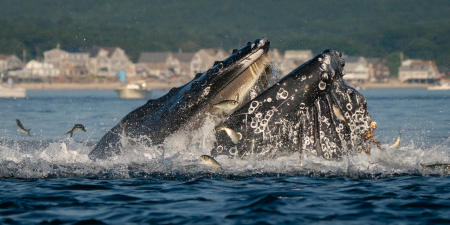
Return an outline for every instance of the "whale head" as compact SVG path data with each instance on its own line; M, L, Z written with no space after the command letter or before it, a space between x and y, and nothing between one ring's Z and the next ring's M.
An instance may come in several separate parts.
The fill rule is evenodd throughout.
M103 136L88 156L92 159L104 159L120 153L123 146L120 141L125 137L133 139L145 136L145 145L155 145L160 144L170 135L182 129L189 130L195 129L205 121L206 114L211 114L216 117L218 124L226 115L231 113L267 88L268 80L268 74L266 70L270 61L267 55L270 43L267 39L258 39L248 43L240 49L233 50L230 56L223 60L215 62L210 69L202 73L198 73L191 81L180 87L173 88L165 95L157 99L150 100L144 105L129 113L114 127ZM227 105L225 111L220 106ZM226 101L233 101L229 106Z

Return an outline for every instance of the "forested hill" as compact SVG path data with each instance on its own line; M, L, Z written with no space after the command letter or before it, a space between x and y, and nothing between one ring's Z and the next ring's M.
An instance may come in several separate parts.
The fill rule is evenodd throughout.
M29 57L42 56L42 52L55 47L59 42L63 49L82 50L95 46L119 46L125 49L132 59L136 59L141 51L177 50L191 51L206 47L236 48L250 40L266 36L272 43L272 47L282 49L311 49L316 53L326 48L340 49L349 55L361 55L371 57L385 57L391 59L403 52L406 57L436 60L443 71L449 71L450 53L450 0L444 0L381 0L377 1L355 0L307 0L280 1L274 0L228 0L224 1L202 0L189 1L157 0L152 1L138 0L98 0L94 1L82 0L0 0L0 53L15 53L21 56L22 50L26 48Z

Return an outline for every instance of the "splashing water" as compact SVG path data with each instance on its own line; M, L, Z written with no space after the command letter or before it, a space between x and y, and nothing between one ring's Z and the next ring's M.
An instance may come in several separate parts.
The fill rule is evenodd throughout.
M434 174L447 175L449 171L442 168L429 169L422 165L445 163L450 162L450 138L438 145L422 148L417 146L413 141L406 143L398 149L390 149L388 144L383 145L384 151L373 147L370 155L363 153L347 156L339 160L327 160L310 155L303 156L301 160L299 154L264 160L252 158L246 159L233 159L223 156L217 157L217 161L221 163L224 170L218 171L201 163L200 155L208 154L214 143L214 123L212 119L207 119L202 127L195 132L181 131L172 135L162 144L157 146L131 145L127 137L122 137L122 154L103 161L92 161L88 158L88 154L93 147L93 143L83 142L78 142L68 138L56 141L9 141L5 139L0 141L0 177L31 178L62 177L113 178L148 177L155 175L175 176L180 175L187 176L195 174L213 174L219 176L249 176L257 174L312 175L327 176L370 177L381 177L399 174ZM140 143L139 139L131 142Z
M252 158L246 159L230 159L223 156L217 157L217 161L222 164L224 171L218 171L201 163L200 155L209 154L214 142L214 124L212 119L207 119L202 127L195 131L181 131L173 134L160 146L130 145L137 141L122 138L123 154L104 161L91 161L87 156L101 136L133 108L143 104L146 100L122 100L117 98L114 92L96 91L64 91L29 92L30 99L4 100L0 101L0 116L5 122L0 131L0 177L31 178L56 177L109 178L148 177L156 175L171 176L189 176L197 174L210 174L216 176L249 176L261 174L329 176L366 177L382 177L401 174L427 175L431 174L448 175L448 169L441 167L428 168L422 165L450 163L450 132L448 128L450 124L448 101L450 97L450 92L428 92L422 89L394 90L372 90L362 91L368 100L369 110L380 126L375 134L382 141L385 151L381 151L373 147L371 156L364 153L347 156L335 162L306 154L301 161L299 155L284 156L274 159L264 160ZM19 136L16 132L14 120L19 117L26 127L32 127L32 137ZM83 123L89 132L76 134L72 140L62 135L76 123ZM394 142L399 130L402 130L402 142L399 149L390 149L390 145Z

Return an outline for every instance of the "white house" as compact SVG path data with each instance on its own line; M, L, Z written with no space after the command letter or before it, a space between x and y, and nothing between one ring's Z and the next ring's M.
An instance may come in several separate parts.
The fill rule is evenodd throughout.
M151 77L156 78L161 80L165 80L169 79L172 75L179 74L181 69L180 68L180 64L179 60L175 58L171 52L141 52L137 65L136 63L136 68L138 76L145 77Z
M214 49L210 48L212 49L201 49L196 52L192 58L191 65L191 72L193 76L197 73L201 73L206 71L213 66L215 61L219 61L224 60L227 55L227 53L222 49Z
M90 74L98 75L99 76L112 78L117 76L118 71L125 71L128 76L136 76L136 70L135 66L129 59L124 50L118 47L96 47L91 50L89 59L88 70Z
M296 68L312 58L312 51L310 50L286 50L284 54L283 60L280 66L280 69L284 75L290 72Z
M23 65L22 62L17 56L13 55L6 55L0 54L0 73L5 73L10 70L14 70L21 69Z
M29 80L39 80L58 77L60 74L60 70L56 68L52 64L43 62L39 62L35 60L30 60L22 70L12 71L10 71L9 75L16 78L20 79Z
M363 57L345 57L344 60L345 60L344 75L344 80L354 82L367 82L369 79L369 66L367 60Z
M439 82L440 78L440 73L436 64L434 61L414 60L404 60L399 68L399 79L401 82L418 83L435 83Z

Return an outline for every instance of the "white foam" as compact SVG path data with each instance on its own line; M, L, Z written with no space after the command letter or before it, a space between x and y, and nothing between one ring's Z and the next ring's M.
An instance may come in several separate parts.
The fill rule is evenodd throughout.
M123 154L104 161L91 161L88 156L93 144L75 142L69 138L51 142L47 145L37 146L33 149L23 149L17 144L0 144L0 177L32 178L53 177L85 177L108 178L121 178L160 175L174 176L173 174L189 176L193 174L210 173L250 176L256 174L291 174L344 176L355 177L380 177L398 174L431 174L448 175L448 171L427 169L422 167L421 164L450 163L450 139L438 145L425 147L419 147L412 141L403 145L398 149L390 149L388 143L382 146L386 149L382 151L373 146L371 155L361 153L345 157L339 161L327 160L310 155L305 155L301 161L298 154L263 160L254 158L244 159L230 159L224 156L220 156L215 159L223 166L223 171L216 170L201 163L200 156L204 154L208 154L214 143L214 123L212 119L208 118L203 126L195 131L181 131L168 137L163 145L157 146L134 145L128 144L123 150Z

